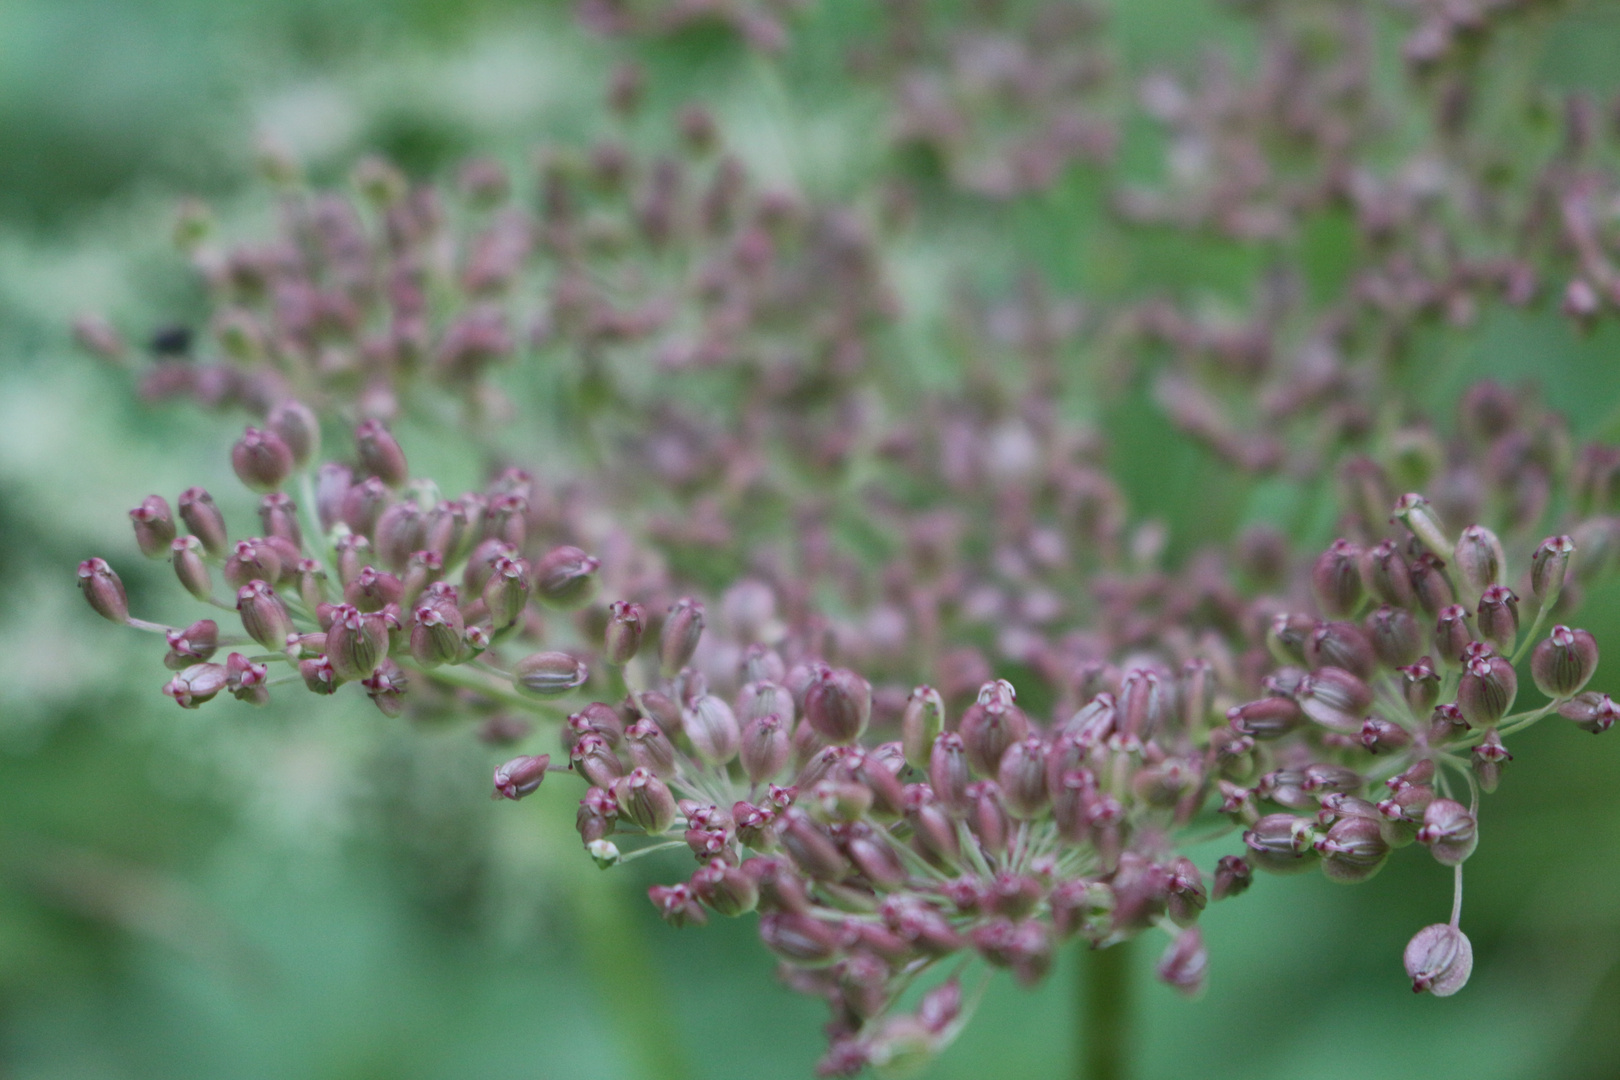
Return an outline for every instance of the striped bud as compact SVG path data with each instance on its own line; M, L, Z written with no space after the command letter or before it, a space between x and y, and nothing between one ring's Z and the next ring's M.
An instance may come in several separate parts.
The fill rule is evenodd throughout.
M1536 687L1553 700L1571 698L1580 692L1595 672L1599 657L1598 646L1593 636L1587 631L1557 624L1545 640L1537 644L1531 655L1530 668Z
M1435 924L1418 931L1404 951L1403 961L1415 993L1430 993L1437 997L1452 996L1466 984L1471 973L1473 958L1471 942L1459 929L1448 924Z
M533 578L537 598L545 605L562 610L575 610L588 604L598 589L600 561L576 547L562 546L549 551L535 566Z
M624 601L616 601L610 604L604 638L604 660L611 665L622 667L634 659L640 648L645 626L645 613L641 605Z
M519 689L534 696L545 698L564 695L583 685L589 677L587 665L570 654L558 651L545 651L532 654L522 659L513 668L514 685Z
M96 613L114 623L126 623L129 617L127 598L121 579L105 560L96 557L80 562L77 572L80 589L86 600Z

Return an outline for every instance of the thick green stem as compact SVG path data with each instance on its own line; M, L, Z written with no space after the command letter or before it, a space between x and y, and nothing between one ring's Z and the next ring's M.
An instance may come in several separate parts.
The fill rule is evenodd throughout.
M1128 1058L1132 1005L1130 961L1132 942L1126 941L1102 950L1076 949L1079 960L1076 1072L1077 1080L1125 1080L1129 1075Z

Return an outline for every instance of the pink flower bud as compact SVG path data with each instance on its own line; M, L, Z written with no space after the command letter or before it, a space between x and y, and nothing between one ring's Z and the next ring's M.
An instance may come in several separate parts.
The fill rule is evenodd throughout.
M1211 897L1216 901L1239 895L1247 890L1252 883L1253 874L1250 864L1240 856L1228 855L1218 860Z
M1181 931L1172 941L1156 965L1156 976L1163 982L1190 997L1196 996L1202 991L1208 968L1208 953L1200 932L1195 926Z
M530 581L527 562L523 559L500 556L492 564L491 573L482 590L482 596L496 630L512 625L521 618L530 594Z
M94 611L110 621L117 623L126 623L129 617L127 600L124 587L119 577L105 560L96 557L80 562L77 572L80 588L86 600Z
M1343 883L1357 883L1368 879L1380 870L1390 850L1379 820L1359 815L1342 817L1329 828L1326 834L1315 841L1315 849L1322 855L1321 863L1324 874L1331 880Z
M1560 715L1572 721L1583 730L1599 734L1609 729L1620 714L1620 708L1606 695L1591 690L1577 696L1559 706L1558 711Z
M634 766L647 768L660 777L667 777L675 771L676 754L673 745L656 722L647 718L641 718L625 729L624 736L625 746Z
M1438 615L1434 636L1435 652L1447 663L1455 665L1462 664L1466 648L1475 641L1470 623L1471 617L1467 609L1458 603L1442 608Z
M409 647L411 654L419 663L430 667L448 663L458 663L466 651L464 641L465 626L460 612L454 604L421 604L414 610Z
M512 759L496 767L493 774L494 797L519 800L534 792L541 786L550 763L549 755L528 756L524 755Z
M966 789L971 780L970 766L961 736L955 732L944 732L936 737L930 757L929 776L933 791L946 807L957 810L965 808L967 804Z
M1571 698L1580 692L1595 672L1599 657L1598 646L1593 636L1587 631L1557 624L1545 640L1537 644L1532 652L1530 666L1535 684L1542 693L1553 699Z
M1422 827L1417 831L1416 839L1429 847L1435 859L1443 865L1454 866L1463 862L1476 850L1478 839L1476 818L1464 806L1450 799L1437 798L1429 802L1424 812Z
M644 608L639 604L616 600L609 608L605 637L604 658L608 664L621 667L629 663L638 653L644 632L645 620Z
M740 756L746 773L751 783L757 784L773 778L784 769L791 755L791 743L788 732L779 716L771 713L747 721L742 730Z
M1557 603L1565 582L1570 562L1575 550L1574 540L1569 535L1559 535L1544 539L1532 555L1530 576L1532 593L1543 610L1549 610Z
M1290 873L1310 868L1315 853L1313 845L1315 837L1308 821L1290 814L1272 814L1259 819L1252 828L1243 834L1243 841L1250 851L1250 861L1269 872Z
M1441 560L1451 559L1452 546L1446 537L1444 529L1427 499L1419 494L1411 493L1399 497L1391 521L1399 521L1407 527L1427 549L1429 553Z
M295 627L285 605L270 586L261 580L253 580L238 589L236 608L245 630L252 639L269 651L280 651L285 645L288 635L294 633Z
M564 546L553 549L541 558L534 571L534 586L537 597L547 606L563 610L576 610L590 602L598 589L600 561L576 547Z
M1378 662L1388 667L1397 668L1414 663L1422 652L1422 636L1418 623L1411 613L1403 608L1384 605L1369 615L1366 621L1366 633Z
M695 652L703 631L705 610L702 604L689 597L679 600L671 607L661 630L659 648L660 670L666 678L672 677L688 664Z
M1371 641L1355 624L1346 622L1319 622L1305 641L1305 659L1313 669L1328 667L1342 668L1363 679L1371 678L1380 660ZM1416 636L1414 627L1411 652L1408 662L1416 656Z
M823 665L817 671L816 676L804 693L804 719L815 732L832 744L843 745L855 742L865 730L871 714L871 686L861 676L847 669L835 669Z
M1457 705L1463 716L1470 724L1478 726L1492 726L1509 711L1516 697L1517 677L1513 666L1502 657L1492 655L1477 657L1467 662L1458 685Z
M202 543L194 536L187 535L176 538L170 545L171 559L177 577L183 587L197 599L207 601L212 597L212 584L211 575L202 554Z
M218 635L218 625L213 619L203 619L195 622L183 630L168 630L165 636L169 649L164 661L165 666L173 670L179 670L210 658L217 649Z
M1014 742L1002 755L999 763L997 778L1005 799L1006 806L1013 817L1026 820L1038 817L1047 809L1049 802L1046 761L1047 749L1045 742L1037 736Z
M226 686L236 699L255 705L265 705L269 699L267 684L268 678L267 664L252 662L239 653L232 652L227 658L226 669Z
M318 420L311 408L298 401L289 399L281 402L270 411L265 424L280 437L291 453L296 469L306 469L319 450L321 433Z
M1420 605L1426 613L1435 616L1444 608L1455 602L1455 594L1445 574L1445 564L1439 557L1425 552L1413 562L1411 567L1414 588Z
M1334 667L1327 667L1308 676L1301 681L1297 694L1298 705L1311 720L1331 730L1349 734L1358 734L1374 696L1371 687L1350 672Z
M1481 638L1503 654L1512 654L1519 628L1518 596L1505 586L1493 585L1484 590L1477 611L1477 626Z
M307 687L311 692L324 695L333 694L342 681L327 656L322 655L299 661L299 672Z
M707 916L692 889L686 883L672 886L652 886L648 892L649 897L665 921L678 928L688 925L704 925L707 921Z
M736 917L754 910L759 900L759 886L750 875L739 868L728 865L724 860L714 859L694 874L690 883L693 891L701 900L718 913L728 917Z
M552 697L564 695L583 685L588 680L589 670L583 662L566 653L554 651L533 653L519 661L513 668L514 684L518 689L538 697Z
M375 477L391 488L400 487L410 476L404 453L397 442L380 420L366 420L355 428L355 438L362 474Z
M151 495L129 513L139 548L146 557L151 559L164 558L170 554L171 545L176 536L176 529L167 501L157 495Z
M1438 997L1446 997L1455 993L1465 985L1471 973L1473 958L1471 942L1460 930L1447 924L1433 924L1419 931L1409 943L1404 952L1404 965L1416 993L1429 992Z
M1492 793L1498 788L1503 767L1512 760L1512 754L1508 752L1497 730L1491 729L1486 734L1481 743L1473 749L1471 757L1471 767L1484 793Z
M233 448L231 456L233 468L241 481L252 490L264 492L278 489L294 469L294 461L292 451L281 437L273 431L249 427Z
M364 566L346 583L344 590L344 601L366 613L379 612L390 605L398 605L403 594L403 586L399 579L391 574L379 571L371 566Z
M1394 541L1386 540L1366 550L1363 555L1360 567L1364 583L1369 592L1383 603L1400 608L1410 608L1416 606L1417 598L1410 568Z
M724 700L714 695L705 694L695 699L682 714L682 727L698 756L709 765L724 765L738 755L741 748L742 733L734 713Z
M1260 740L1280 738L1296 728L1303 722L1304 716L1297 704L1289 698L1278 696L1271 696L1230 708L1226 714L1229 724L1233 731Z
M1455 549L1454 563L1459 585L1465 596L1476 602L1489 586L1500 584L1506 560L1502 545L1494 532L1482 526L1473 525L1463 530Z
M178 502L178 512L188 531L197 538L208 555L218 558L227 555L228 536L224 520L208 492L199 487L191 487L182 493Z
M1347 539L1338 539L1316 560L1311 573L1311 584L1319 606L1327 618L1342 619L1353 615L1359 606L1363 596L1363 584L1359 564L1362 554L1361 549Z
M163 688L163 692L174 699L182 708L194 708L210 700L226 687L227 672L223 666L215 663L203 663L185 668Z
M350 604L342 604L333 609L331 623L327 631L326 654L333 669L340 678L347 680L363 678L370 674L387 653L388 637L386 625L379 613L366 614Z

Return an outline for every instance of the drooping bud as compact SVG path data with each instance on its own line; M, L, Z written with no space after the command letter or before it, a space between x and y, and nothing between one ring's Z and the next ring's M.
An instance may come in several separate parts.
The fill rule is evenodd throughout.
M533 577L537 598L548 606L563 610L575 610L587 604L594 596L598 587L600 561L576 547L562 546L549 551L536 565Z
M364 421L356 427L354 435L361 467L361 475L375 476L390 488L400 487L409 477L409 469L403 451L396 440L381 421L373 419Z
M849 864L828 835L803 810L793 806L782 814L781 844L801 872L815 880L835 880L842 877L849 869Z
M1594 734L1599 734L1609 729L1620 715L1620 710L1608 695L1589 690L1558 706L1558 714L1572 721L1579 727Z
M529 655L518 662L513 669L513 681L517 688L534 696L544 698L564 695L584 684L590 675L584 663L568 653L557 651L544 651Z
M921 685L911 691L901 717L901 737L906 761L921 773L929 768L934 742L943 729L944 703L938 691L928 685Z
M1513 652L1519 628L1518 597L1506 586L1494 585L1484 589L1477 610L1477 626L1480 637L1506 656Z
M699 757L708 764L715 766L724 765L738 755L741 748L741 730L733 710L724 700L715 695L705 694L695 699L682 714L682 727Z
M1360 737L1362 744L1372 753L1396 752L1410 745L1412 741L1412 735L1407 729L1398 724L1374 715L1364 721Z
M215 663L204 663L190 666L178 673L163 689L163 693L172 698L183 708L195 708L211 699L226 688L227 674L225 667Z
M1517 689L1517 677L1513 666L1501 656L1477 656L1466 664L1457 689L1457 705L1463 716L1470 724L1483 727L1493 725L1507 713L1515 700Z
M550 763L549 755L524 755L512 759L496 767L493 774L494 796L516 801L521 799L537 790L543 781Z
M760 917L758 931L763 942L776 955L791 964L803 967L819 967L830 963L838 956L840 949L840 935L835 927L824 921L809 915L790 912L772 911Z
M144 556L153 559L164 558L170 554L171 545L176 536L176 529L167 501L158 495L151 495L129 512L138 545Z
M211 556L222 557L227 553L229 543L224 519L208 492L198 486L183 491L178 502L178 510L182 521L190 532L200 541L204 550Z
M1480 784L1481 789L1486 793L1493 793L1498 787L1503 767L1512 759L1512 755L1506 748L1497 729L1492 729L1487 731L1481 743L1473 749L1471 757L1471 767Z
M648 895L662 918L672 926L679 928L689 925L705 925L708 917L693 890L686 884L680 883L672 886L656 885L649 888Z
M1422 827L1417 831L1416 839L1429 847L1434 858L1443 865L1455 866L1465 861L1474 851L1478 844L1477 821L1467 808L1450 799L1437 798L1429 802L1424 812Z
M688 596L677 601L670 609L660 633L659 654L661 673L667 678L673 677L692 660L704 628L705 609L701 603Z
M1465 985L1471 973L1473 958L1471 942L1459 929L1448 924L1433 924L1419 931L1410 941L1404 952L1404 965L1416 993L1428 992L1438 997L1452 996Z
M1572 698L1582 690L1595 672L1599 657L1598 646L1593 636L1588 631L1557 624L1546 639L1536 645L1531 655L1530 668L1536 687L1552 699Z
M1314 594L1324 615L1331 619L1347 618L1354 614L1363 599L1363 585L1359 564L1362 553L1360 547L1343 538L1337 540L1316 560L1311 573L1311 582Z
M605 635L604 660L611 665L622 667L630 662L638 653L644 631L644 610L640 604L623 601L615 601L610 605Z
M717 912L728 917L735 917L754 910L759 900L759 887L750 875L739 868L731 866L721 859L715 859L694 874L691 880L691 886L696 895Z
M1501 542L1491 530L1478 525L1471 525L1463 531L1456 545L1454 563L1459 585L1470 607L1477 605L1479 599L1490 586L1500 584L1506 560Z
M1575 548L1574 540L1566 534L1545 538L1532 555L1530 576L1532 592L1542 610L1550 610L1557 602L1561 594Z
M77 571L80 589L92 609L98 614L114 623L126 623L129 617L127 598L121 579L104 559L95 557L81 562Z
M850 670L822 665L817 669L816 676L804 693L804 719L816 733L834 745L853 744L865 730L871 716L871 686L865 679Z

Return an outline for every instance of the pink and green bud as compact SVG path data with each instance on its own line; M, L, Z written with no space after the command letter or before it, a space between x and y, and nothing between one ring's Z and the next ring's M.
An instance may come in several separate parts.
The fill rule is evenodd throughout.
M667 678L672 677L689 664L697 648L704 629L705 610L702 604L693 598L687 597L679 600L670 608L660 632L659 651L660 671Z
M791 741L786 727L778 715L772 713L747 720L742 729L740 756L746 773L751 783L758 784L774 778L785 768L791 756Z
M1530 667L1535 684L1542 693L1553 699L1568 699L1580 693L1595 672L1599 658L1599 650L1593 635L1585 630L1557 624L1545 640L1537 644L1531 654Z
M288 635L294 633L295 627L290 615L282 601L264 580L252 580L238 590L236 608L245 631L255 641L269 651L279 652L285 646Z
M1516 697L1517 687L1517 675L1511 663L1499 656L1477 656L1467 662L1458 685L1457 706L1470 725L1485 727L1495 724L1509 711Z
M219 559L228 554L229 541L224 519L208 492L200 487L191 487L182 493L178 502L178 511L182 521L190 533L197 538L208 555Z
M138 545L143 555L151 559L164 558L170 554L171 545L176 536L176 528L167 501L158 495L150 495L129 513Z
M465 628L461 614L454 604L427 604L420 605L414 610L409 647L412 657L425 667L459 663L465 652L464 636Z
M557 651L545 651L532 654L519 661L513 668L514 685L519 689L534 696L544 698L561 696L571 692L584 684L590 675L586 664L568 653Z
M722 859L715 859L692 875L690 883L692 890L704 903L723 916L736 917L754 910L759 902L759 886L752 877L738 867L731 866Z
M227 674L225 666L214 663L202 663L185 668L163 687L163 692L172 698L183 708L195 708L213 698L226 688Z
M1419 604L1426 613L1435 616L1443 609L1455 602L1455 593L1445 571L1445 562L1431 553L1423 553L1412 563L1411 570L1414 590Z
M682 713L682 728L699 758L711 766L723 766L737 756L742 746L742 732L733 710L723 699L715 695L704 694L697 698Z
M936 689L922 684L911 691L901 715L901 741L906 761L920 772L927 772L931 758L934 741L943 729L945 710L943 699Z
M231 588L240 589L252 581L259 580L272 584L279 583L285 568L281 550L267 538L253 538L236 543L223 566L223 575Z
M1472 524L1462 532L1455 549L1454 563L1459 586L1474 605L1489 587L1500 584L1506 563L1506 559L1502 544L1494 532L1482 526Z
M384 657L376 668L360 682L370 700L385 716L394 717L402 715L404 708L404 697L408 689L408 677L404 670L390 658Z
M1445 662L1452 665L1462 665L1468 648L1475 640L1469 611L1462 604L1451 604L1439 612L1434 633L1435 652Z
M525 755L516 757L496 767L493 773L493 797L517 801L538 790L544 779L550 763L550 756L542 754L537 756Z
M1331 619L1341 619L1351 617L1360 605L1364 594L1364 588L1360 569L1361 549L1350 541L1342 538L1337 540L1317 558L1311 572L1311 585L1319 606L1325 616Z
M318 419L310 408L299 401L288 399L275 406L270 412L266 421L266 427L280 437L289 450L296 469L306 469L315 458L320 448L321 434Z
M1471 973L1473 958L1471 942L1459 929L1448 924L1433 924L1421 930L1411 939L1404 952L1404 967L1412 982L1414 993L1431 993L1438 997L1452 996L1466 984Z
M240 653L233 652L227 657L226 670L226 687L236 699L254 705L265 705L269 700L267 664L250 661Z
M298 665L300 675L308 689L315 694L331 695L343 681L338 675L329 658L324 655L300 660Z
M519 622L527 605L531 587L527 561L522 559L500 556L492 564L490 575L482 590L482 596L496 630Z
M1486 734L1481 743L1472 750L1471 767L1484 793L1493 793L1498 787L1503 769L1513 756L1506 748L1498 731L1492 728Z
M1366 619L1366 635L1379 662L1387 667L1397 668L1412 664L1419 658L1422 648L1422 633L1416 620L1408 609L1385 604L1372 613Z
M1587 691L1560 705L1557 710L1561 716L1572 721L1581 729L1599 735L1613 726L1620 713L1620 708L1607 695L1592 691Z
M1401 522L1439 560L1449 560L1452 556L1452 545L1446 537L1444 529L1428 500L1419 494L1411 493L1399 497L1391 520Z
M327 630L327 656L340 679L349 680L363 678L371 674L388 652L388 628L379 613L364 613L351 604L342 604L333 609L331 622Z
M1542 610L1550 610L1558 601L1568 574L1570 562L1575 552L1574 540L1566 534L1545 538L1532 555L1530 577L1532 594L1538 602Z
M674 774L676 763L675 748L658 724L653 720L644 717L627 726L624 733L624 745L634 766L646 768L662 778Z
M865 730L871 715L871 688L868 682L853 671L820 665L804 695L804 717L809 726L824 739L835 745L853 744Z
M611 665L621 667L632 661L639 651L645 627L645 614L641 604L622 601L614 601L609 607L607 624L604 635L604 660Z
M380 420L365 420L355 428L355 439L362 474L377 478L390 488L401 487L409 478L409 470L404 453L399 444Z
M948 809L959 810L967 806L966 789L972 778L971 769L962 737L957 733L946 731L936 737L930 756L929 771L930 783L936 796Z
M595 595L599 585L599 560L576 547L563 546L553 549L541 558L534 570L534 587L537 598L545 605L562 610L575 610L588 604Z
M1374 698L1373 690L1362 679L1340 668L1329 667L1313 673L1302 680L1296 693L1298 704L1307 717L1316 723L1331 730L1347 734L1358 734Z
M1421 716L1433 708L1438 701L1442 680L1427 656L1422 657L1416 663L1400 668L1402 696L1415 715Z
M203 546L196 536L187 535L178 537L170 544L171 560L177 578L185 589L197 599L207 601L213 596L211 573L203 556Z
M390 605L398 605L403 595L403 583L392 574L382 572L371 566L364 566L346 583L344 590L344 601L366 613L379 612Z
M280 492L270 492L260 499L259 514L264 536L281 538L289 543L296 549L302 546L302 538L296 505L290 497Z
M179 670L197 663L210 659L217 649L218 639L218 625L213 619L203 619L195 622L183 630L170 629L165 635L169 650L164 660L165 666L173 670Z
M1008 811L1015 819L1028 820L1036 818L1043 814L1050 805L1050 798L1047 786L1047 745L1041 738L1033 736L1014 743L1003 753L999 763L997 777Z
M676 819L678 810L675 799L667 785L648 769L637 767L625 776L614 782L612 789L621 817L640 827L651 836L666 832Z
M1029 722L1023 710L1016 705L1011 685L1003 681L985 684L981 689L977 701L965 710L958 725L961 743L971 767L979 776L996 776L1002 756L1008 747L1029 735ZM1148 695L1145 689L1138 699L1145 702Z
M120 578L105 560L97 557L80 562L77 572L80 589L89 605L96 613L113 622L122 624L128 622L129 614L126 593Z
M1312 865L1316 853L1313 845L1316 837L1309 821L1290 814L1272 814L1261 818L1241 837L1249 851L1249 860L1260 868L1277 873L1292 873L1307 869Z
M1229 725L1235 732L1259 740L1267 740L1280 738L1298 727L1304 720L1304 715L1299 707L1292 699L1280 696L1271 696L1230 708L1226 714Z
M294 461L292 451L281 437L273 431L252 427L248 427L232 449L231 457L233 468L242 483L254 491L267 492L279 488L293 471Z
M648 895L661 917L673 927L679 928L689 925L705 925L708 917L695 892L685 883L671 886L656 885L649 888Z
M1211 898L1217 901L1242 894L1251 886L1253 878L1253 869L1242 856L1228 855L1222 857L1217 864Z
M1313 669L1328 667L1342 668L1363 679L1372 677L1380 659L1368 635L1352 622L1319 622L1305 642L1305 659ZM1412 655L1408 660L1416 658L1416 640L1414 634Z
M571 768L593 787L610 789L626 772L621 759L613 751L607 739L597 734L585 734L575 741L570 752Z
M1502 654L1512 654L1519 630L1518 596L1506 586L1494 585L1484 589L1476 613L1476 625L1481 638Z
M1374 817L1352 815L1342 817L1329 828L1326 834L1317 839L1314 845L1321 858L1323 873L1331 880L1343 883L1357 883L1372 877L1382 866L1390 850L1380 822Z
M1477 818L1465 807L1451 799L1437 798L1429 802L1423 814L1423 826L1417 830L1416 839L1429 847L1434 858L1443 865L1456 866L1465 861L1478 845Z

